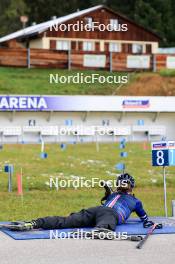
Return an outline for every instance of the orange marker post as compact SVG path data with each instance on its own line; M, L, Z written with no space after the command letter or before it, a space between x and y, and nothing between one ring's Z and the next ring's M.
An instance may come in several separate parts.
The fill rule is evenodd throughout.
M22 173L18 173L17 176L17 191L18 195L23 195L22 181Z

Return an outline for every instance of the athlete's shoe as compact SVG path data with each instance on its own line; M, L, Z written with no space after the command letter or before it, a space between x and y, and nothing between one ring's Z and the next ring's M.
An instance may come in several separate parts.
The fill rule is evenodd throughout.
M35 228L35 222L31 221L32 222L24 222L20 221L18 222L12 222L8 224L3 225L2 227L6 228L10 230L17 231L27 231L31 230Z

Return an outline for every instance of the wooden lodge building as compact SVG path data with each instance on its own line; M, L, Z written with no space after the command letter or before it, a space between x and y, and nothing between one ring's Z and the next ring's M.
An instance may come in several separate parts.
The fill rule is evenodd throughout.
M58 18L54 17L50 21L31 26L0 38L0 65L44 67L81 68L103 68L117 70L132 70L135 68L152 68L152 55L157 53L160 37L154 33L124 16L102 5L99 5ZM76 24L83 25L83 29L74 30L71 26Z

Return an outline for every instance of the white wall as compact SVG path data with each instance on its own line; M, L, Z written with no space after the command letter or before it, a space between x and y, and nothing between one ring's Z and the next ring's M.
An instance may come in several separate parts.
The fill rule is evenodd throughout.
M87 114L82 112L62 112L56 112L51 114L51 116L49 112L17 112L13 114L10 112L0 112L0 141L5 142L20 142L23 140L27 143L40 141L40 132L27 133L21 132L21 135L7 136L4 135L3 130L6 127L21 127L22 131L24 126L29 126L29 120L35 120L35 126L59 126L57 127L65 126L65 119L73 119L73 126L103 126L102 121L105 120L105 121L109 120L110 122L109 126L118 128L124 126L130 126L131 130L131 134L127 139L136 141L151 140L160 140L163 135L148 136L148 133L146 133L146 129L152 127L160 126L165 127L167 139L175 140L175 113L161 113L155 121L156 113L124 113L120 112L112 113L92 112ZM70 141L80 140L83 137L73 136L69 137L65 136L44 136L44 138L47 142ZM119 139L119 136L108 135L106 136L98 136L98 141L108 141L112 142ZM133 127L137 125L137 121L140 119L144 120L144 126L140 127L144 131L137 132L133 132ZM86 136L83 141L95 141L97 137L93 136Z

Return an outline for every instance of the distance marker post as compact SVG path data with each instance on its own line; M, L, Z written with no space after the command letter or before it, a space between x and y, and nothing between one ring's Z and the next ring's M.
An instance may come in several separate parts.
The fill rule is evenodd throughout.
M163 169L163 175L164 193L164 208L166 218L168 216L167 207L167 199L166 180L166 167L171 166L175 166L175 141L161 141L157 142L153 142L152 145L152 166L156 166L164 168Z
M47 159L48 155L45 151L45 143L42 137L43 136L40 136L41 148L40 158L43 159Z
M167 207L167 198L166 183L166 170L164 165L163 167L163 174L164 188L164 204L165 216L167 217L168 216Z
M8 172L8 192L12 192L12 177L14 169L13 165L10 164L9 166L8 164L4 166L4 170L7 174Z
M62 151L65 150L66 150L67 146L65 143L61 143L60 146L60 147Z
M96 151L99 152L99 146L98 135L97 132L95 136L96 142Z

